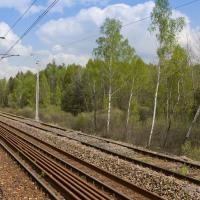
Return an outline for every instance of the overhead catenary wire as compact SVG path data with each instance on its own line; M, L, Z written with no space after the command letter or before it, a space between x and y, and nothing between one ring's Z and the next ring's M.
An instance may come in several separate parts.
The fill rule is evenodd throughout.
M28 26L30 27L26 29L26 30L13 45L3 54L9 54L10 52L21 40L22 39L32 30L35 26L48 12L57 4L59 0L54 0L45 10L42 14L40 14L37 18L31 25L32 26ZM1 57L0 62L2 59Z
M18 19L13 23L4 36L6 38L7 37L9 32L13 30L16 26L24 17L31 9L35 4L37 1L38 0L33 0L32 2L22 14L23 15L20 15Z
M174 9L176 9L184 7L190 5L199 1L200 1L200 0L194 0L187 2L174 7Z
M69 44L62 45L60 46L64 47L79 43L90 39L94 37L96 37L100 35L101 34L92 34L94 35L87 36L83 38L76 40L73 41L68 43ZM124 28L131 25L136 24L136 23L144 21L151 18L151 15L147 16L143 18L136 20L133 21L123 25L122 28ZM197 2L200 1L200 0L192 0L192 1L184 3L174 7L173 9L177 9L183 7L185 7L192 4Z
M36 20L25 32L9 49L6 53L11 51L18 42L27 34L28 34L29 31L40 21L43 16L47 14L52 7L54 7L54 5L60 0L56 0L42 13ZM67 46L78 43L91 39L93 37L99 36L101 34L95 34L88 36L78 40L75 40L67 44L62 45L60 45L64 47ZM132 25L137 23L151 18L151 15L150 15L148 16L147 16L143 18L136 20L133 21L123 25L122 28ZM176 9L188 6L189 5L193 4L199 1L200 1L200 0L192 0L192 1L184 3L180 5L174 7L173 9ZM1 58L0 60L1 62Z
M100 35L101 34L92 34L94 35L87 36L83 38L76 40L73 41L63 45L60 46L64 47L68 46L85 41ZM126 27L137 23L140 22L144 21L151 18L151 15L149 15L147 16L137 20L132 21L123 25L122 24L122 29ZM187 2L174 7L174 8L171 9L176 9L188 6L195 3L200 1L200 0L193 0L188 2Z

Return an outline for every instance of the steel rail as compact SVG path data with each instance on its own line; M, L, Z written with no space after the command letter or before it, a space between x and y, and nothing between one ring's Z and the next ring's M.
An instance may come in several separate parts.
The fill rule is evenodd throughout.
M3 200L3 192L1 188L0 189L0 200Z
M134 185L119 178L107 173L107 172L104 171L92 165L92 168L97 171L102 173L107 176L115 180L120 181L121 184L123 185L123 184L129 187L134 191L137 191L138 193L142 193L142 195L148 197L150 199L164 199L162 198L157 195L155 195L155 194L148 191L142 189ZM128 198L123 196L122 194L120 197L118 193L117 195L117 192L110 188L109 187L110 192L109 190L110 193L111 189L113 194L113 190L116 194L115 193L116 197L118 194L119 198L120 199L128 199ZM1 127L8 131L12 131L6 128L1 125ZM81 161L82 163L85 161L76 158L79 162ZM84 165L90 166L91 169L91 165L87 163L87 164ZM64 161L60 160L60 161L64 162L65 166L67 164ZM40 141L44 144L45 144L47 143ZM63 153L65 153L61 151L63 150L58 150ZM87 176L85 173L84 176ZM52 146L48 144L48 145L52 147ZM72 155L69 156L73 157ZM38 138L37 141L39 141ZM54 149L56 149L55 146ZM44 150L45 149L41 150L44 151ZM48 153L48 152L49 151L45 152ZM65 154L67 154L66 151ZM20 137L19 135L18 137ZM27 143L27 140L26 141Z
M85 136L89 138L94 138L102 141L105 142L118 145L124 147L125 147L138 153L152 157L155 157L164 160L172 162L176 162L187 166L193 168L200 169L200 164L194 163L180 159L172 157L168 155L164 155L160 153L154 152L136 147L133 146L128 144L116 141L113 140L100 137L87 134L83 133L79 131L75 131L77 134ZM53 125L42 122L36 122L36 121L32 119L19 116L13 114L7 113L4 112L0 112L0 116L1 115L1 113L5 114L1 116L7 115L18 118L24 120L28 120L33 121L42 125L48 127L63 131L68 132L72 132L75 130L66 129L66 128ZM27 122L22 122L24 123L28 125L42 130L47 131L47 129L42 129L42 128L35 125L31 124ZM63 134L61 134L59 135L62 136L67 136ZM10 119L14 120L13 118ZM6 116L6 117L10 118L7 116ZM21 122L23 121L19 121Z
M30 177L34 179L45 191L49 196L52 199L56 200L60 200L60 198L58 198L58 196L46 182L39 177L37 173L36 173L27 166L27 164L25 164L23 160L19 157L19 155L14 152L11 148L6 145L7 144L2 141L4 140L0 140L0 146L3 147L6 152L8 152L9 155L14 158L14 159L20 166L21 167L28 173Z
M69 188L66 189L68 193L72 191L73 191L78 194L76 195L71 194L76 198L81 194L83 199L107 199L105 200L111 199L103 193L98 191L95 187L91 186L90 186L81 179L73 175L70 171L53 161L53 162L46 156L42 155L42 153L38 151L36 151L25 143L15 138L14 139L12 135L9 135L9 140L7 136L7 138L11 143L15 145L17 142L18 150L20 149L26 154L30 156L30 158L34 159L34 163L35 162L44 167L43 170L45 170L45 173L48 173L53 172L54 176L59 180L63 181ZM36 155L38 159L37 161L36 159ZM69 182L65 182L65 178L67 181ZM5 135L8 136L8 134Z
M86 142L76 139L72 137L67 136L63 136L73 140L79 142L84 145L94 148L106 153L117 157L122 159L136 164L144 167L149 168L155 171L160 172L168 176L172 176L181 180L188 181L195 184L200 186L200 180L196 179L186 175L183 175L177 172L164 168L158 166L153 164L151 164L147 162L139 160L140 159L132 158L128 157L115 152L110 150L105 149L101 147L97 146L93 144L90 144Z
M131 158L112 151L111 150L107 150L103 148L87 142L82 141L78 139L68 136L69 135L59 133L59 134L56 133L59 136L65 137L71 140L73 140L81 143L84 145L97 149L101 151L112 155L136 164L141 166L149 168L158 172L160 172L168 176L173 176L176 178L183 180L188 181L195 184L200 185L200 180L196 179L186 175L183 175L174 171L151 164L147 162L145 162L135 158ZM171 158L171 162L173 159L173 162L179 162L188 166L198 168L196 169L200 169L200 166L193 163L189 163L181 160L177 160L173 158ZM43 128L27 122L21 121L19 121L33 127L41 130L50 132L50 130ZM39 123L48 127L50 127L66 131L67 131L69 132L70 131L64 128L51 125L41 122L39 122ZM165 159L165 156L162 155L162 159L163 159L167 160L167 158ZM27 118L19 117L22 118L25 120L27 120ZM106 139L109 143L111 141ZM83 134L89 137L91 137L85 134ZM13 120L18 120L10 118ZM104 141L101 137L100 139ZM51 131L51 132L55 134L54 132ZM17 119L17 116L13 116L16 117ZM79 133L82 134L84 133ZM153 156L155 155L154 153Z
M88 200L92 199L97 200L106 200L113 199L103 192L91 185L74 174L67 169L61 166L50 158L49 158L43 154L38 150L36 150L22 141L18 139L1 128L0 133L1 133L1 137L3 137L5 141L11 145L30 162L36 167L46 174L44 175L49 177L47 178L50 179L56 183L57 183L59 187L63 189L62 193L65 192L64 197L67 198L81 200L83 199Z

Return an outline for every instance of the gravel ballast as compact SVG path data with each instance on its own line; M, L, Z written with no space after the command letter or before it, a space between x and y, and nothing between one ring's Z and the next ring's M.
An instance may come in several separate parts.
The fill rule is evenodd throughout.
M26 199L33 200L49 200L49 199L42 190L42 189L38 187L38 186L19 166L7 153L0 145L0 189L2 191L2 195L0 191L0 199L7 200L28 200Z
M188 200L200 200L200 188L196 185L190 184L187 182L178 180L172 177L169 177L151 170L131 163L118 158L119 157L109 155L93 148L86 146L74 141L61 137L55 135L49 132L43 131L37 129L21 123L1 117L0 118L1 121L9 123L27 132L28 133L37 137L44 141L45 141L74 155L84 160L110 172L118 176L135 184L148 190L156 193L169 200L173 199Z

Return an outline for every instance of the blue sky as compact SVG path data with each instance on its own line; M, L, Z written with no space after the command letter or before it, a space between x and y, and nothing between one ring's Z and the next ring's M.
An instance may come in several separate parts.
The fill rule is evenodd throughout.
M74 41L78 40L92 34L97 34L101 25L106 17L114 17L120 19L123 24L145 17L149 15L154 5L154 1L136 0L88 0L60 0L57 6L47 15L43 19L16 47L12 53L19 53L21 56L17 58L4 59L2 62L5 67L0 69L0 77L13 75L19 70L24 71L28 69L35 71L37 67L35 65L35 59L41 59L40 68L44 68L45 64L54 59L59 63L69 63L76 62L81 64L85 64L91 55L92 50L95 46L95 37L80 43L72 45L67 45ZM123 35L129 39L131 45L135 47L137 53L148 62L153 62L155 56L156 46L156 41L154 36L150 35L147 31L150 21L148 20L128 27L122 30ZM200 1L174 11L174 17L184 16L187 20L187 26L184 31L180 35L180 43L184 46L186 42L186 37L190 39L191 44L196 43L193 39L199 36L200 16ZM0 0L0 36L4 34L15 21L30 4L33 0ZM13 43L30 25L52 0L38 0L29 14L25 16L21 22L17 25L15 29L10 32L6 41L0 40L0 53L5 52ZM170 6L175 7L189 2L192 0L170 0ZM35 58L30 57L31 53L36 53ZM66 45L64 48L62 45Z

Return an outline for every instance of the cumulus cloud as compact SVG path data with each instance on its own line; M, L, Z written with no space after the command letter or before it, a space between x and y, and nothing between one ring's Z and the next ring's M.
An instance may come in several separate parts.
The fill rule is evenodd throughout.
M7 34L6 39L2 40L1 38L0 42L0 52L6 52L19 38L16 34L11 31L10 31L8 35ZM30 53L32 50L31 46L24 46L21 41L13 48L13 50L9 53L13 54L17 54L24 55L30 54ZM4 22L0 22L0 30L1 36L4 36L6 34L10 27L5 23Z
M152 0L147 2L131 6L126 4L118 4L110 5L104 8L95 7L91 7L87 9L83 9L76 15L72 17L62 18L55 20L51 20L40 27L39 31L37 32L38 38L48 45L64 45L66 52L77 54L89 54L95 46L95 40L98 36L100 28L106 17L115 18L120 20L124 26L122 30L123 35L128 38L131 45L136 49L137 53L141 56L147 61L152 61L156 54L157 44L155 36L149 33L148 28L150 24L150 19L145 20L141 22L135 23L130 23L136 21L149 16L155 4ZM190 25L190 21L188 17L179 11L175 10L173 12L173 17L185 17L186 21L186 26L183 31L179 35L179 40L182 45L184 45L187 39L185 37L185 32L187 32L190 37L193 41L195 43L193 35L195 31L191 29ZM85 40L86 37L89 37L89 40ZM75 43L72 41L78 41L79 41ZM93 37L94 34L96 37Z
M0 73L0 78L4 77L8 77L14 75L19 71L25 71L31 68L27 67L23 66L25 65L16 65L16 63L11 64L12 61L9 60L4 58L5 59L0 60L0 66L1 64ZM14 43L14 42L18 40L19 38L16 34L11 31L10 31L6 38L7 39L2 40L1 38L0 43L0 52L3 53L7 51ZM17 54L25 56L29 55L32 51L32 47L23 45L21 41L13 48L13 50L8 54ZM9 31L9 26L5 23L4 22L0 22L0 31L2 37L6 33L8 29ZM12 60L14 59L10 59Z
M47 61L50 62L53 60L55 60L57 64L61 65L61 64L65 63L63 64L72 64L72 63L84 65L86 64L89 58L89 56L87 55L78 55L74 54L62 53L59 53L55 54L50 54L48 57Z
M179 34L178 39L181 44L188 52L190 56L192 61L195 62L200 62L200 58L199 54L200 50L200 30L197 28L193 28L188 24L183 30L181 34Z
M104 8L95 7L91 7L87 9L82 9L77 15L73 17L61 18L57 20L52 20L46 23L41 27L37 33L39 38L44 42L49 45L64 44L66 52L68 52L76 54L80 54L84 53L89 54L95 46L95 41L99 33L99 28L107 17L119 19L124 26L122 30L123 35L128 38L132 46L134 46L140 55L154 54L156 48L155 37L153 37L148 33L147 29L149 25L150 21L147 20L142 22L136 23L133 25L126 25L132 22L148 16L155 4L151 1L145 3L132 6L124 4L120 4L110 5ZM91 36L91 34L97 36L88 38L90 39L75 43L72 42L82 38L86 37Z
M115 18L121 21L123 26L122 33L124 37L128 38L130 43L136 50L137 54L144 58L148 62L155 62L156 58L156 54L157 44L155 36L148 32L148 28L150 24L150 19L135 23L134 22L143 18L149 17L155 2L149 1L147 2L135 5L119 4L109 5L103 8L95 6L83 9L82 9L74 16L51 20L41 26L37 32L38 37L46 47L43 50L35 52L39 54L35 58L41 59L41 67L43 67L54 59L59 64L65 63L66 64L75 63L84 65L91 56L92 51L96 44L95 40L99 35L100 27L103 23L106 17ZM198 53L200 49L197 45L197 41L200 37L199 30L191 27L189 18L181 12L173 10L173 16L176 17L184 16L187 24L183 31L179 34L178 39L181 44L186 47L190 43L193 52ZM99 1L93 0L79 0L75 1L69 0L63 0L60 6L61 11L66 7L72 6L78 2L84 4L93 5L98 4ZM8 37L8 41L0 40L0 48L1 52L10 46L18 37L17 35L11 32ZM19 43L13 52L15 51L27 56L32 51L31 47L24 46L22 43ZM7 24L3 23L0 23L0 32L3 33L9 28ZM33 68L35 68L35 60L32 64ZM30 63L27 62L25 66L30 66Z
M104 6L110 1L108 0L60 0L53 8L51 11L52 12L63 12L65 8L69 8L78 4L84 6L88 6L95 5ZM33 1L34 0L0 0L0 8L9 8L9 9L13 8L19 12L22 13L30 6ZM32 7L28 14L33 14L38 12L42 10L52 3L55 0L46 0L43 4L39 4L42 2L38 1Z
M29 0L22 0L18 1L14 0L1 0L0 3L0 8L13 8L21 12L29 5L31 1Z
M14 64L13 65L7 60L9 59L3 59L0 64L1 69L0 72L0 76L1 80L3 78L8 78L17 74L19 71L24 72L28 71L29 70L34 72L37 71L33 68L25 66L21 66Z
M95 5L104 6L110 1L108 0L61 0L63 1L59 1L52 10L51 12L63 12L65 8L68 8L74 6L78 4L84 6L88 6ZM53 0L49 0L48 3L48 5L53 2Z

